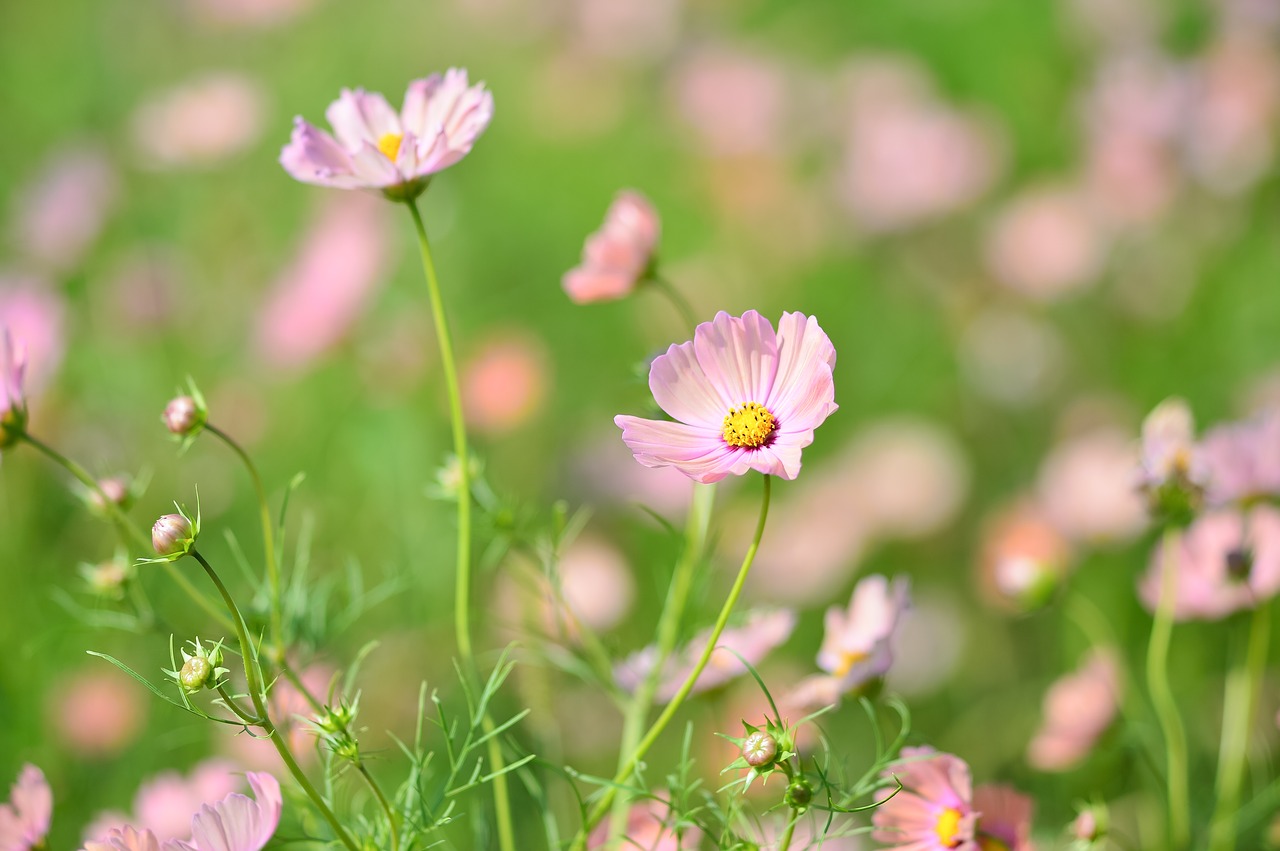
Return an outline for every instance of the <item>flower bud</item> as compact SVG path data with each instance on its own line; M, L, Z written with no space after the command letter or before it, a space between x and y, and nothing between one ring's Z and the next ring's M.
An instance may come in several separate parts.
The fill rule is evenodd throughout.
M183 664L177 671L165 670L166 674L176 682L182 690L188 694L194 694L205 688L215 689L225 682L224 678L230 671L221 665L223 660L222 645L220 641L207 648L197 637L193 642L189 642L194 652L188 653L186 649L182 649Z
M1070 828L1070 834L1076 839L1088 845L1098 842L1106 837L1108 830L1109 815L1105 805L1096 804L1087 806L1078 813Z
M761 768L772 764L778 752L777 742L774 737L763 731L757 731L746 738L741 746L742 756L748 765L754 768Z
M162 556L171 556L184 554L189 550L195 539L195 530L191 521L182 514L168 514L161 517L154 523L152 531L152 542L156 553Z
M125 585L131 575L131 567L128 561L119 556L113 560L93 565L81 565L80 571L90 591L99 596L112 599L120 599L123 595Z
M806 810L812 799L813 791L812 785L803 777L797 777L787 788L784 798L786 805L793 810Z
M207 411L202 403L191 395L181 395L171 400L167 405L162 415L162 419L167 429L173 434L180 437L193 437L202 429L207 419Z
M188 692L196 692L205 686L212 674L214 668L207 659L196 656L188 657L179 672L177 680Z

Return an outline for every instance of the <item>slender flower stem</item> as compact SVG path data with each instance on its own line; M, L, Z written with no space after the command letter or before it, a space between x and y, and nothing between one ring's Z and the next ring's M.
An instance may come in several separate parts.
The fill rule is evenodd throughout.
M205 423L205 429L225 443L241 460L249 473L258 499L263 539L264 554L269 591L269 616L272 640L271 658L278 661L284 654L284 643L282 634L280 577L273 537L273 526L268 498L260 475L250 456L231 436L211 423Z
M406 203L415 225L447 390L455 455L459 466L457 512L457 557L455 575L455 626L458 649L463 670L478 679L471 640L469 609L471 573L471 504L470 458L457 369L440 287L425 227L415 199ZM506 773L499 773L493 780L498 839L501 851L515 851L515 842L511 819ZM488 739L487 750L493 772L501 772L505 765L498 736ZM495 729L492 720L486 715L482 722L486 733Z
M778 851L788 851L793 837L798 818L797 814L793 812L782 837L778 847Z
M691 328L697 327L698 322L696 316L690 304L680 291L666 279L657 275L645 279L664 294L672 304L683 321Z
M24 433L21 438L67 471L97 495L119 529L124 531L143 552L151 550L151 542L127 517L117 504L107 497L96 480L81 466L28 433ZM225 629L233 629L233 622L196 588L173 563L165 561L162 565L174 583L180 588L199 606Z
M675 569L656 632L656 651L651 668L639 685L626 709L617 771L624 770L627 759L638 743L666 661L674 649L679 632L679 626L693 582L696 569L703 555L715 492L714 485L696 484L685 530L685 545ZM628 800L619 795L612 808L609 842L617 840L625 832Z
M1150 635L1146 672L1147 684L1166 747L1166 778L1170 835L1169 849L1183 849L1189 846L1190 839L1187 743L1184 728L1168 678L1168 654L1173 625L1173 612L1177 599L1179 534L1176 528L1170 527L1165 531L1162 546L1162 570L1160 594Z
M1270 631L1270 606L1263 600L1255 609L1250 619L1249 633L1243 657L1228 674L1226 682L1218 774L1216 780L1216 805L1211 827L1209 848L1213 851L1232 851L1236 846L1237 826L1242 780L1247 759L1247 750L1261 682L1265 672Z
M252 726L261 726L262 720L256 717L243 708L226 689L225 684L217 686L217 691L220 696L228 708L242 721L246 724Z
M391 839L391 851L399 851L399 832L398 821L388 800L380 787L369 772L366 766L362 762L357 765L358 771L363 777L372 791L387 818L389 832Z
M351 851L358 851L358 847L337 818L327 802L305 775L279 731L271 721L263 695L263 679L257 652L249 640L247 627L239 608L216 572L205 558L194 547L189 554L198 561L220 593L234 622L243 661L248 693L260 720L259 726L266 732L294 779L313 802L334 831L337 838Z
M604 788L601 797L588 815L571 847L575 851L584 850L588 833L610 809L620 786L626 783L645 755L667 726L691 691L708 663L742 590L762 539L769 508L771 492L771 476L765 474L761 508L755 533L727 598L719 614L707 643L695 666L679 689L608 786Z

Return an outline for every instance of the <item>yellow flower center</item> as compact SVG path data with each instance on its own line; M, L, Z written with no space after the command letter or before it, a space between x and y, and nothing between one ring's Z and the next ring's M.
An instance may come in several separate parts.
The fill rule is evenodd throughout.
M840 658L840 662L833 674L835 677L843 677L851 669L853 665L868 658L868 654L863 652L855 651L843 651Z
M946 808L939 816L934 831L940 843L946 847L953 848L959 845L957 836L961 819L961 812L954 808Z
M776 428L776 419L764 406L755 402L749 402L736 407L731 407L724 419L722 435L726 443L732 446L746 448L756 448L763 445Z
M387 133L378 140L376 147L385 156L393 162L395 161L403 138L402 134L392 133Z

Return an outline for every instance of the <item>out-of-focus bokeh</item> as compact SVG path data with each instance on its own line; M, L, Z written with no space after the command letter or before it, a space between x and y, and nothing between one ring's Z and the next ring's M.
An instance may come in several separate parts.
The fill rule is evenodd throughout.
M1206 423L1280 403L1280 186L1275 175L1280 108L1280 6L1265 0L897 0L887 3L775 0L443 0L355 4L337 0L59 0L0 9L0 317L30 350L31 429L99 474L150 478L132 514L142 525L199 495L207 552L236 582L235 549L260 546L251 484L223 447L204 439L181 455L158 420L166 401L190 375L206 393L213 420L250 448L277 503L296 473L285 552L304 542L314 580L359 574L371 608L348 622L343 608L315 615L333 638L309 656L320 690L371 639L381 642L360 671L362 721L377 770L395 777L393 734L412 735L419 681L452 690L452 510L428 497L450 445L443 383L408 214L377 197L299 185L276 162L296 114L317 123L342 87L367 87L398 103L409 80L459 65L494 92L495 120L463 162L436 176L421 201L460 350L466 412L495 492L544 520L554 499L593 511L561 568L568 619L535 565L506 554L477 574L485 654L514 638L572 646L579 617L622 659L647 644L679 546L637 503L681 526L691 487L678 473L635 465L611 417L647 411L643 361L693 332L657 291L603 304L574 305L560 285L620 189L640 190L661 216L660 269L704 321L717 311L814 314L837 348L837 411L818 432L798 481L776 483L774 512L748 592L751 606L793 609L795 628L759 667L779 695L815 672L826 607L847 606L854 583L868 573L910 576L915 607L903 617L888 686L909 699L917 739L963 757L980 780L1012 783L1037 798L1037 831L1051 842L1074 816L1072 802L1096 794L1120 803L1139 782L1129 758L1077 754L1097 732L1070 728L1071 688L1117 677L1114 657L1094 654L1070 606L1032 599L1044 576L1072 576L1072 593L1103 613L1121 659L1140 660L1149 622L1138 593L1152 544L1135 484L1139 421L1164 396L1184 395ZM19 446L0 465L0 785L29 760L45 768L57 799L51 847L72 847L102 813L133 813L160 772L272 766L271 755L161 703L86 649L109 653L158 679L174 638L220 637L202 613L142 565L163 629L143 636L109 628L114 602L85 581L115 554L111 527L90 517L65 474ZM535 708L528 733L584 772L609 774L622 721L603 696L538 662L513 676L509 705ZM709 624L755 523L756 484L739 481L720 488L713 525L717 551L685 636ZM1173 686L1190 713L1216 719L1223 633L1193 624L1174 639ZM739 679L686 709L703 734L694 751L710 784L737 754L710 730L737 733L741 716L764 709L756 687ZM871 749L857 705L823 720L855 766ZM1217 728L1191 728L1196 749L1212 750Z

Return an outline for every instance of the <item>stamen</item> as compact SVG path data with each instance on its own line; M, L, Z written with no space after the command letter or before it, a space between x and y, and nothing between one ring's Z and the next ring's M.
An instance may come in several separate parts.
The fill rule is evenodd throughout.
M395 162L403 138L402 134L392 133L387 133L379 139L376 146L379 151L391 161Z
M857 651L843 651L841 654L840 662L833 674L837 677L843 677L851 669L853 665L868 658L868 653Z
M934 831L939 841L944 847L953 848L959 845L957 839L961 818L961 812L954 808L945 808L938 817Z
M764 444L777 427L776 418L762 405L755 402L749 402L730 409L724 420L722 435L726 443L732 446L744 448L758 448Z

